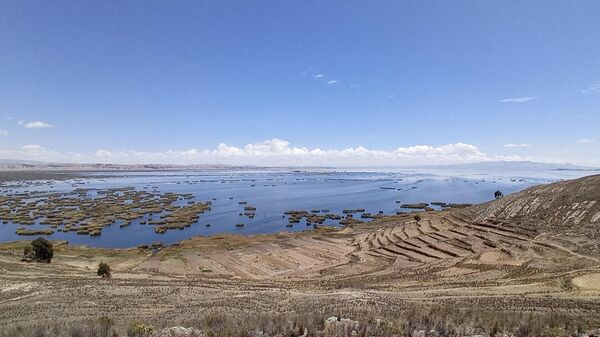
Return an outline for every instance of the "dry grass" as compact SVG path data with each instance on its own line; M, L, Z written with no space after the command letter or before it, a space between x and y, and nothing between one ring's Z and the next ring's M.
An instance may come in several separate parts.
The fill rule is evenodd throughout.
M503 334L518 336L574 336L599 326L600 318L585 318L573 315L547 313L543 314L483 311L475 310L457 310L453 307L423 306L414 305L404 310L389 312L378 311L368 306L344 306L330 309L324 313L323 308L311 313L241 313L236 315L224 312L214 313L197 312L184 319L163 317L152 321L119 321L114 318L104 317L94 320L86 320L74 322L59 320L0 328L0 337L113 337L117 336L142 337L155 330L178 325L201 329L208 337L232 336L258 336L261 332L270 336L300 336L307 330L310 336L323 336L324 320L331 316L346 317L360 322L359 336L416 336L422 331L434 337L432 330L436 331L438 336L469 336L473 335L496 336Z

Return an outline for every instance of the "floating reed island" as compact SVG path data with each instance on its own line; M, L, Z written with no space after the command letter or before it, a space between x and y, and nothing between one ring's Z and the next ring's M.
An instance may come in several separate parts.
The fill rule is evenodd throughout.
M329 212L329 210L322 210L318 213L313 210L309 211L303 210L291 210L284 212L283 218L287 215L289 217L287 227L293 227L293 225L299 223L304 219L306 220L306 226L315 226L324 224L326 220L338 221L339 225L349 225L362 222L364 221L354 218L352 213L361 213L357 211L360 211L364 212L364 209L360 209L356 210L343 210L344 216L332 213L322 213L325 211ZM366 217L362 217L363 219L379 217L384 215L372 215L368 212Z
M413 203L401 204L399 208L412 209L420 209L428 211L435 210L429 204L443 208L465 208L473 205L469 203L450 203L435 201L436 202L426 203L425 202L419 203ZM396 203L400 203L398 200Z
M414 209L423 209L429 206L429 203L413 203L409 204L401 204L400 206L401 208Z
M18 235L22 235L26 236L31 235L31 236L36 235L50 235L54 233L55 232L51 229L47 229L35 230L28 229L22 227L18 228L17 228L16 232Z
M122 228L129 226L134 221L139 220L140 224L155 225L154 232L161 234L171 230L182 230L198 221L202 213L211 210L212 202L196 202L192 193L178 193L151 191L140 191L130 187L123 188L99 189L91 189L77 188L70 192L42 192L36 191L16 193L10 193L0 196L0 218L3 223L10 223L20 225L16 230L17 235L52 235L55 231L62 232L73 232L79 235L101 236L103 227L117 225ZM42 229L36 228L26 228L32 225L47 227Z

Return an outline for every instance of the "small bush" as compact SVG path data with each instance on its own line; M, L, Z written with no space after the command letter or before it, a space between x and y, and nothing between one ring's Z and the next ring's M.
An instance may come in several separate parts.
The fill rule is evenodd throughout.
M88 325L88 329L90 329L95 333L91 334L89 332L87 336L95 336L100 337L104 336L109 337L117 337L120 335L114 330L115 324L113 319L109 317L105 316L101 316L92 324Z
M154 326L138 322L133 322L135 323L131 324L127 330L127 337L149 337L153 332L154 334L155 330Z
M97 273L97 275L102 277L103 278L111 278L111 271L110 267L107 263L103 262L100 262L99 265Z
M23 258L26 259L33 259L35 258L32 246L26 246L24 249Z
M37 238L31 242L31 247L26 247L24 252L25 256L30 257L38 261L43 262L50 263L53 257L53 246L51 242L43 238Z

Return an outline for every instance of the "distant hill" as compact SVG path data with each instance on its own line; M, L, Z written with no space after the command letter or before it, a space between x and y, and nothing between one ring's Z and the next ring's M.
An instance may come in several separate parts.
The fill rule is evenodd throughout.
M236 166L220 164L192 165L147 164L131 164L133 165L119 164L85 163L86 164L66 163L52 163L36 161L18 160L2 159L0 162L0 171L174 171L197 170L220 170L243 169L258 169L261 167L251 166Z
M35 165L46 164L45 162L39 161L28 160L10 159L1 159L0 157L0 165Z
M332 166L327 168L360 170L371 169L379 171L392 170L409 170L413 171L417 169L430 170L453 170L476 171L503 171L508 172L531 171L563 170L580 171L596 171L600 172L600 167L593 167L576 165L568 163L548 163L528 161L486 161L482 162L455 164L417 165L396 165L374 166L360 166L338 167Z
M559 170L600 172L600 168L580 166L566 163L562 164L543 163L527 161L495 161L460 164L444 165L389 166L379 167L340 167L330 166L326 167L298 166L272 167L248 165L202 164L185 165L167 164L114 164L92 163L54 163L29 160L7 159L0 159L0 171L38 170L39 171L52 170L75 171L151 171L170 170L174 171L197 170L222 170L267 169L322 170L361 169L359 170L372 169L380 170L415 169L440 169L474 171L495 171L506 172Z
M600 171L600 168L588 167L575 165L568 163L561 164L549 163L544 163L528 161L490 161L488 162L483 162L437 166L435 167L440 168L461 169L472 170L517 170L521 171L526 170L581 170Z

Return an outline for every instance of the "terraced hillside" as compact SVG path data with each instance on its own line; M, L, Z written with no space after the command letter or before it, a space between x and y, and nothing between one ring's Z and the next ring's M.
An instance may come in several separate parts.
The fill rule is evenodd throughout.
M565 181L557 183L532 187L499 200L474 207L474 211L478 212L477 221L500 221L517 222L521 221L534 222L538 225L554 226L560 229L572 226L583 226L591 224L600 224L600 175L595 175L573 180Z
M595 279L594 287L600 288L600 277L596 272L600 259L600 175L580 179L535 187L499 200L465 209L421 213L420 217L404 216L388 218L355 235L352 244L355 248L353 255L358 257L356 264L388 261L388 266L377 274L387 285L405 279L427 280L442 287L450 282L476 282L483 284L534 282L549 280L560 280L568 285L573 274L594 273L586 279ZM370 276L371 282L377 282L377 278Z

